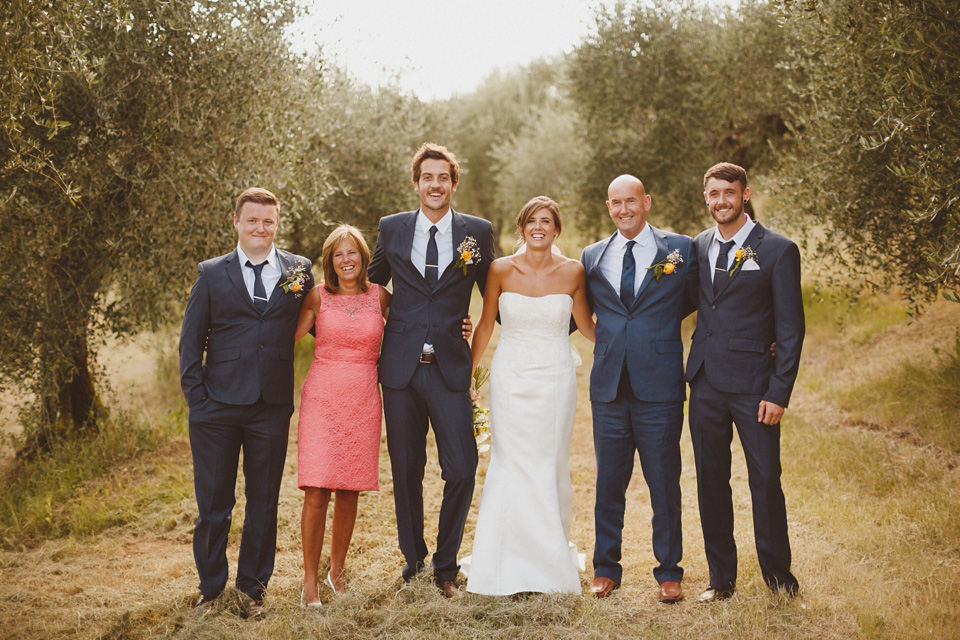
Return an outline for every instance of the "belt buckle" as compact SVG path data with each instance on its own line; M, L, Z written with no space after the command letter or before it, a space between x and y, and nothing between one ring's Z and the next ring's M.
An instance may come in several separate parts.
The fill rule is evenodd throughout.
M419 362L426 364L435 362L435 354L429 353L421 353L420 357Z

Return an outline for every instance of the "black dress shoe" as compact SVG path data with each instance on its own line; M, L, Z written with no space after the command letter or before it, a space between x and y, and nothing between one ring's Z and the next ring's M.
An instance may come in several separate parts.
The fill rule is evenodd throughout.
M731 587L723 589L719 589L710 587L701 594L698 598L698 602L702 603L706 603L728 599L733 596L735 592L735 588Z

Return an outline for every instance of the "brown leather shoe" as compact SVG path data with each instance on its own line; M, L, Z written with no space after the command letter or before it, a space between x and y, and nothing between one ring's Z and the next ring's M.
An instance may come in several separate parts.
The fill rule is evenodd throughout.
M453 580L445 580L443 581L438 581L437 585L444 597L451 599L459 597L461 594L458 584Z
M618 583L607 577L598 576L595 577L591 586L591 592L598 598L604 598L610 596L620 585Z
M202 593L199 593L191 599L190 605L192 614L199 617L204 615L213 609L213 600L205 597Z
M680 581L665 581L660 584L659 601L666 604L674 604L683 600L683 593Z
M242 617L245 619L251 619L258 620L264 618L264 612L262 602L251 598L246 601Z
M719 589L710 587L701 594L698 598L698 603L708 603L728 599L733 596L735 592L735 588L731 587L724 589Z

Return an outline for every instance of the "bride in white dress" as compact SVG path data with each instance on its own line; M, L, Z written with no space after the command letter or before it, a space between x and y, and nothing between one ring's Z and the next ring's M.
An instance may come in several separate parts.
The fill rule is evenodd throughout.
M517 217L517 227L527 248L523 252L493 261L489 269L482 314L475 329L472 347L474 369L488 344L498 312L502 323L499 343L492 364L490 382L491 433L492 451L480 504L466 589L470 592L488 595L508 595L522 592L581 593L576 548L570 542L572 490L568 460L577 398L575 367L568 335L571 311L582 334L594 341L594 323L587 303L584 270L579 261L566 258L551 250L562 226L556 202L542 195L528 202Z

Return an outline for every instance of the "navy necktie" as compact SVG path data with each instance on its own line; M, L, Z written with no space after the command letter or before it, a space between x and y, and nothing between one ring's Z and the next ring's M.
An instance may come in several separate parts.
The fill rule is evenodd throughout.
M426 255L426 262L425 275L427 283L431 287L435 286L438 280L438 249L435 237L438 229L435 225L430 227L430 237L427 244Z
M248 260L245 265L252 268L255 276L253 294L254 304L258 311L262 314L266 307L268 301L262 279L261 274L263 268L267 263L267 261L257 264L253 264Z
M728 256L730 249L734 246L735 242L732 240L720 243L720 245L715 268L713 282L713 289L715 294L718 293L722 283L727 274L728 266Z
M637 241L631 240L626 243L626 248L624 253L620 286L620 296L622 301L627 308L630 308L634 300L635 292L636 268L636 263L634 255L632 250Z

